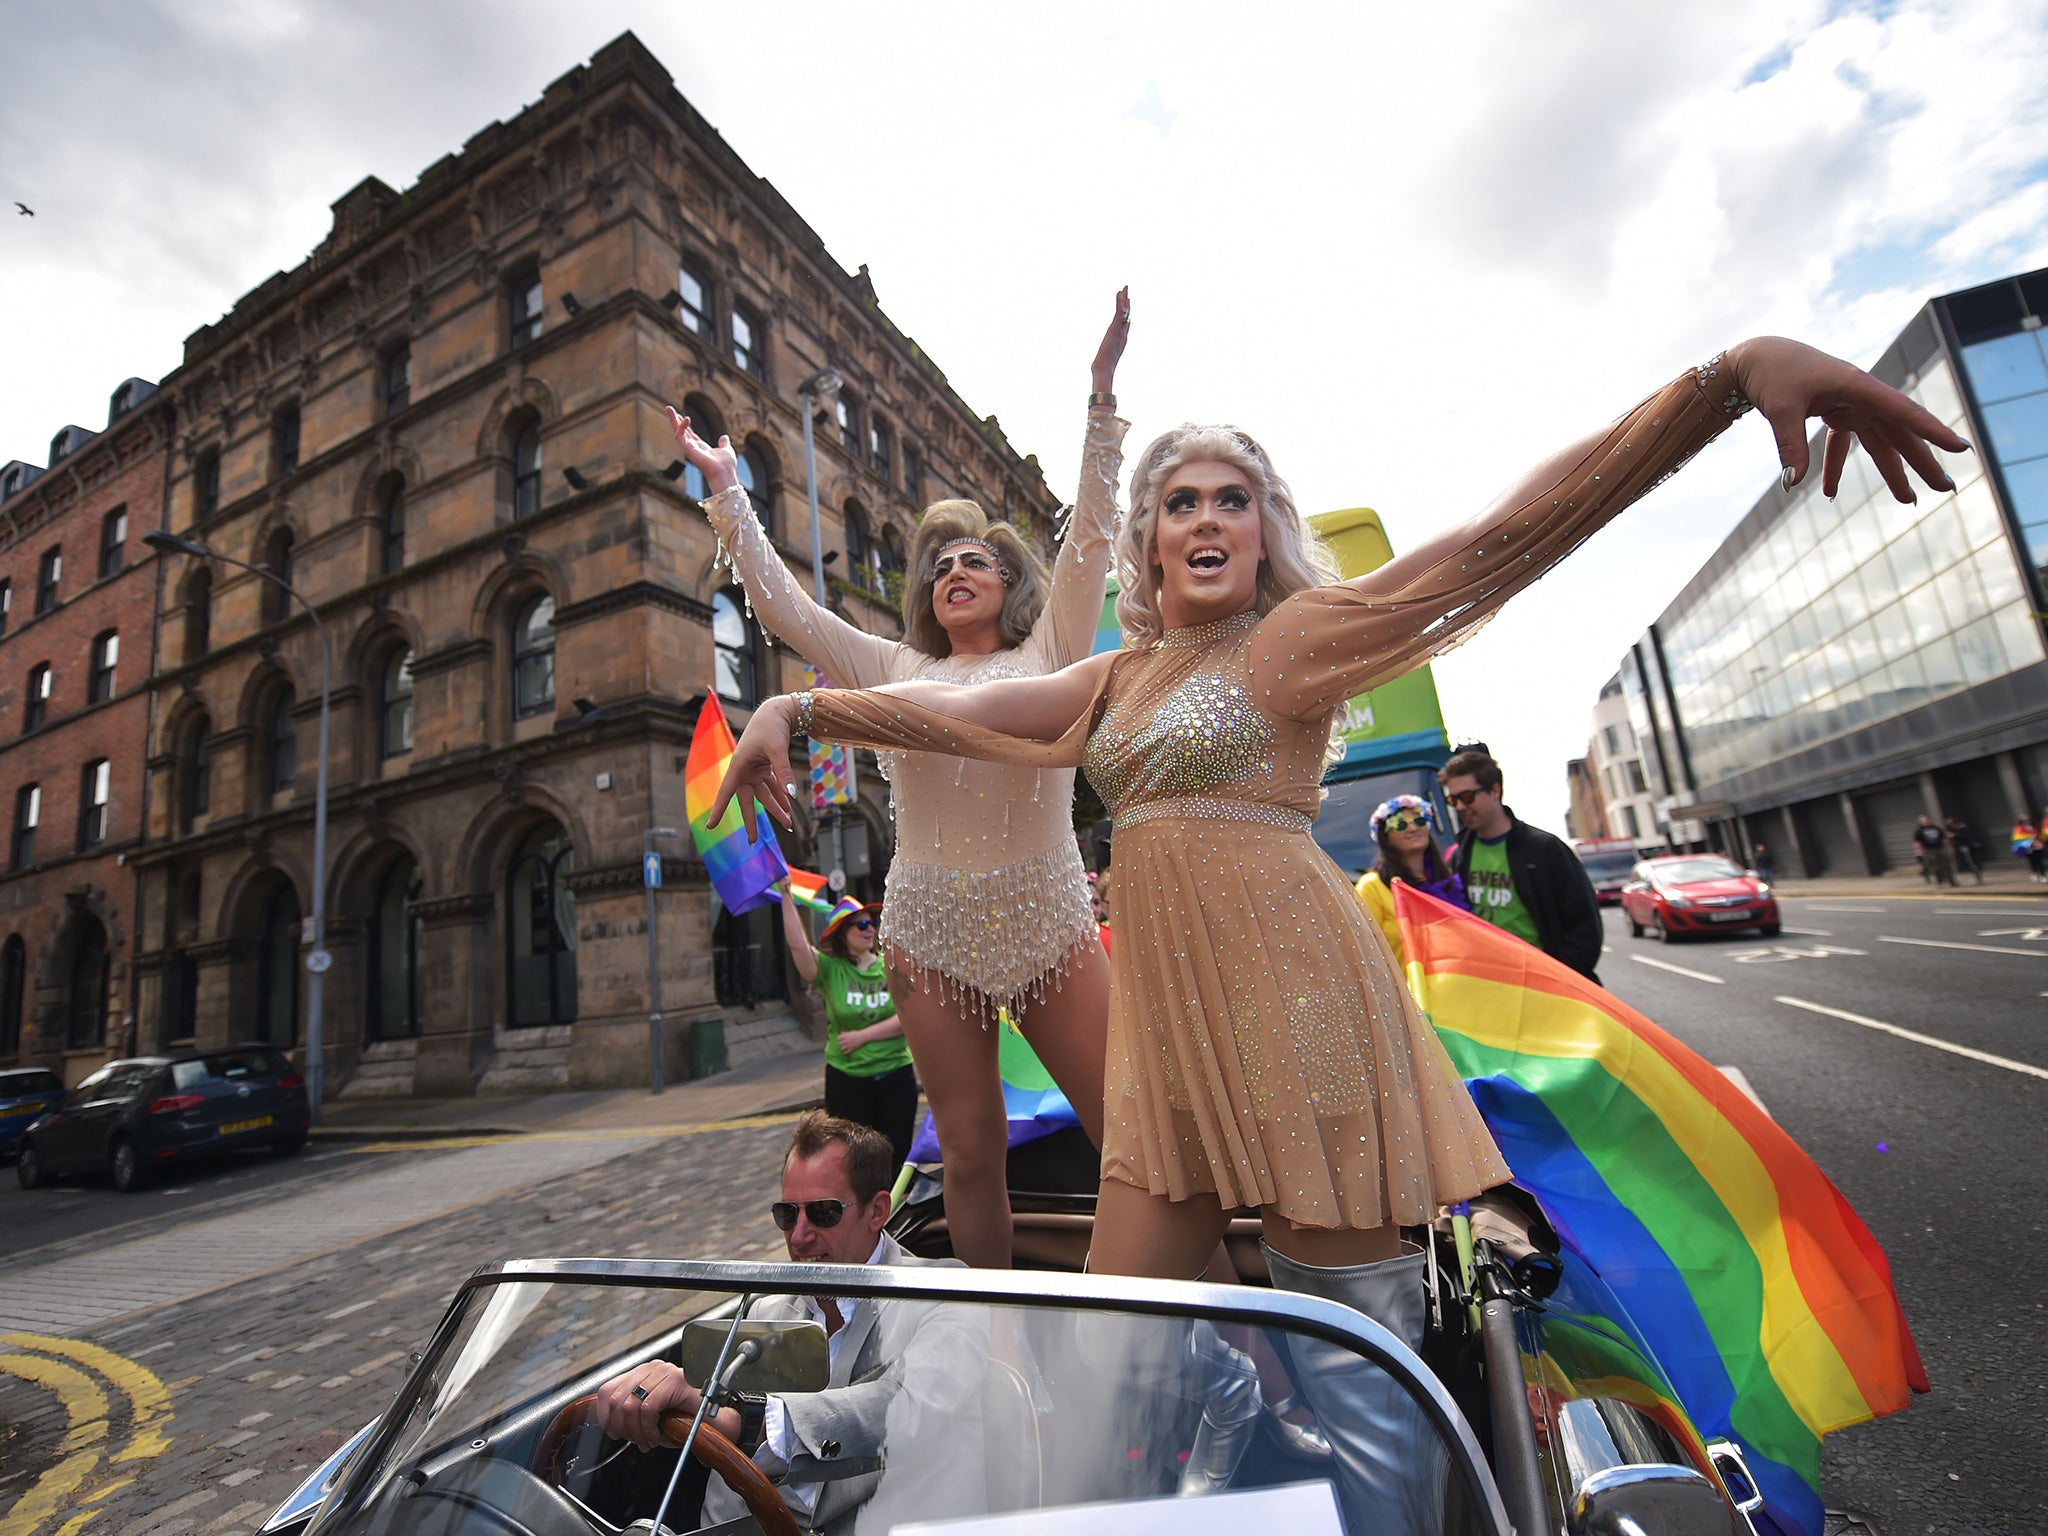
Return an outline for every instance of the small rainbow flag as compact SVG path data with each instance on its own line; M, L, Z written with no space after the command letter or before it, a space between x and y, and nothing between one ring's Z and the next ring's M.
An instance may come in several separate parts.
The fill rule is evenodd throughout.
M798 903L821 912L830 913L835 904L827 887L827 882L824 876L799 869L791 865L789 872L789 883Z
M998 1020L998 1064L1008 1123L1007 1145L1015 1147L1080 1123L1070 1104L1005 1009ZM927 1112L915 1135L906 1160L913 1163L943 1162L933 1117Z
M1711 1064L1601 988L1482 920L1397 882L1396 907L1409 962L1409 981L1521 1185L1537 1197L1566 1245L1606 1281L1628 1313L1624 1328L1645 1341L1701 1434L1739 1442L1778 1528L1820 1536L1820 1437L1906 1406L1910 1392L1929 1389L1881 1248L1838 1190L1791 1138Z
M716 693L706 693L685 765L685 800L692 838L720 902L734 915L779 902L773 886L789 873L765 811L756 806L757 843L749 843L737 796L716 826L709 825L708 815L733 754L735 741Z

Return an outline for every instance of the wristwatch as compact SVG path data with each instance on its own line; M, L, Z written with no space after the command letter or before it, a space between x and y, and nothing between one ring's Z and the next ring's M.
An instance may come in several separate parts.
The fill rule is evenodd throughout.
M762 1394L735 1393L732 1400L740 1415L740 1431L736 1442L741 1450L751 1456L758 1450L764 1437L766 1396Z

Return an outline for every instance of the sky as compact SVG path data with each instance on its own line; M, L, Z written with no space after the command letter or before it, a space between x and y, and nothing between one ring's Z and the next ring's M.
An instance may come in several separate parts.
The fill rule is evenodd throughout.
M1228 420L1259 436L1304 508L1376 507L1398 548L1477 512L1524 468L1744 335L1788 333L1867 365L1930 296L2048 263L2048 0L1900 3L1291 4L751 5L727 9L514 0L0 0L10 66L0 100L0 457L43 462L50 436L69 421L98 429L117 382L171 372L187 335L326 238L332 202L368 174L399 187L630 27L754 171L776 185L849 271L867 263L884 309L1070 498L1077 473L1088 364L1119 284L1131 286L1134 331L1117 386L1133 449L1181 420ZM1776 473L1769 429L1752 417L1555 570L1435 670L1451 734L1492 745L1522 817L1562 832L1565 760L1584 752L1599 686Z

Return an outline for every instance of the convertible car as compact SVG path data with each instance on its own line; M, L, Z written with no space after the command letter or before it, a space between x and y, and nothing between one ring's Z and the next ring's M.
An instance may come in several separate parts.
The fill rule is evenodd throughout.
M1509 1193L1415 1236L1432 1254L1431 1323L1421 1358L1374 1322L1330 1302L1267 1287L1254 1220L1234 1222L1228 1246L1245 1283L1237 1287L1080 1274L1093 1219L1092 1195L1017 1195L1015 1271L605 1259L523 1260L486 1265L465 1283L391 1406L312 1475L263 1527L264 1536L589 1536L836 1532L941 1536L1166 1535L1277 1530L1357 1536L1503 1536L1541 1532L1750 1536L1758 1497L1735 1446L1705 1443L1678 1411L1666 1379L1619 1326L1600 1280L1560 1249L1541 1216ZM609 1377L653 1356L677 1362L715 1397L820 1392L834 1369L823 1325L805 1318L804 1296L888 1303L899 1343L887 1369L853 1377L846 1435L767 1473L711 1424L677 1412L662 1421L671 1448L644 1454L600 1433L592 1395ZM937 1177L920 1173L890 1225L904 1247L926 1258L950 1253Z

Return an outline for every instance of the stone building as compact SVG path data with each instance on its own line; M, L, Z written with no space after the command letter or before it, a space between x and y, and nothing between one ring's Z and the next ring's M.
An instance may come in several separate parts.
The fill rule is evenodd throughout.
M234 560L287 579L318 610L332 653L325 1026L330 1092L460 1094L511 1087L645 1083L648 1009L641 852L648 827L686 828L682 768L696 714L713 680L737 726L755 699L798 682L796 659L765 643L714 563L714 542L662 410L670 402L734 441L777 544L807 580L811 559L799 384L828 365L848 386L819 432L819 489L836 604L853 623L894 636L901 561L916 508L943 496L968 495L1048 540L1058 505L1038 474L880 311L866 273L846 274L801 219L684 101L656 60L628 33L508 122L490 124L401 194L370 178L334 203L332 233L297 270L275 275L189 339L183 364L164 386L179 408L168 526L225 558L166 557L144 874L138 1009L143 1043L252 1038L293 1045L305 1035L321 640L303 608ZM774 913L717 920L686 832L667 849L657 933L671 1075L697 1019L722 1018L735 1058L794 1040L791 993ZM859 828L878 877L889 846L882 782L865 775Z
M131 378L114 390L103 432L67 425L51 440L47 470L17 459L0 468L0 798L10 817L4 858L0 858L0 1065L39 1063L61 1071L73 1083L129 1045L133 1023L132 959L138 880L127 864L142 843L150 787L146 779L156 567L141 538L160 524L173 434L170 410L149 382Z

